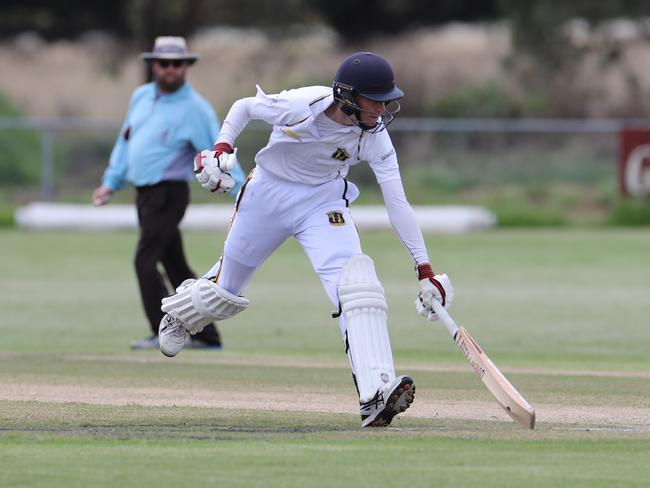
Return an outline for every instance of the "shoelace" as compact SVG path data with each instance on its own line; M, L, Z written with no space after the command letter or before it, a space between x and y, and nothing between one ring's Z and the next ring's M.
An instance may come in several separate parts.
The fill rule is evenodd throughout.
M377 407L381 404L385 403L384 400L383 392L379 390L378 390L374 397L370 400L366 402L360 402L360 405L361 409L369 409L372 407Z
M185 340L185 334L186 332L184 327L180 321L175 321L175 330L173 331L173 335L177 338Z

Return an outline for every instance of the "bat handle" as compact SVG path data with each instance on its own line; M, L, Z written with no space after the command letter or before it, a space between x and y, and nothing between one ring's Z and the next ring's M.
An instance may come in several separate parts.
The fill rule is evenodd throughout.
M451 336L455 339L456 334L458 330L458 326L450 315L444 307L437 300L433 299L432 302L433 309L439 318L445 326L449 332Z

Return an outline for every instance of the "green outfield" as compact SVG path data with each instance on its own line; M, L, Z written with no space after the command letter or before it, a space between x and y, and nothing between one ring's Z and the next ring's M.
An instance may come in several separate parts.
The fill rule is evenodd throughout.
M363 233L364 250L373 257L389 303L390 330L398 373L412 374L417 384L416 402L386 430L360 430L354 389L336 322L330 318L331 307L305 256L293 241L282 246L263 267L245 294L252 302L248 311L221 325L226 347L223 351L185 351L171 360L154 351L131 352L128 343L147 334L132 268L135 233L26 232L7 230L0 232L0 486L160 486L329 487L333 486L646 487L650 478L650 271L650 230L579 229L498 231L457 236L426 235L434 269L449 273L458 297L451 310L537 410L538 429L526 432L515 425L489 396L441 325L429 323L416 314L413 304L418 288L407 253L392 233ZM186 233L186 247L196 271L206 270L221 251L223 233Z

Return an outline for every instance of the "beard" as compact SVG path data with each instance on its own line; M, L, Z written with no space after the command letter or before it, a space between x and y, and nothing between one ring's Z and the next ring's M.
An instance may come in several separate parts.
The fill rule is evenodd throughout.
M185 81L184 77L168 77L162 76L155 80L159 90L164 93L172 93L176 91L183 85Z

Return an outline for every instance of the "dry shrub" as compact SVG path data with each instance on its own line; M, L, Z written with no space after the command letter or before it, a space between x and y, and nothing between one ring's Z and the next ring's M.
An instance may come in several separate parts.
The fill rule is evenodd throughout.
M545 104L542 116L642 116L649 111L650 72L644 68L650 60L650 44L644 38L632 38L615 44L604 42L587 44L582 56L539 84L523 75L522 63L514 64L508 27L504 24L451 24L440 28L424 29L389 38L379 38L362 45L343 47L334 33L325 29L302 30L282 38L271 38L260 31L220 27L205 31L190 39L190 48L202 54L202 59L190 70L190 82L213 104L222 117L232 102L240 97L254 94L257 82L268 92L309 84L330 84L339 61L354 50L372 50L387 57L394 66L399 84L408 95L404 100L404 114L415 116L423 114L432 102L466 89L492 83L514 97L543 99ZM4 67L0 81L0 90L28 114L34 116L81 116L119 120L124 115L130 94L143 79L144 69L135 52L113 41L86 36L78 43L6 43L0 46L0 66ZM612 61L611 51L617 54Z
M340 60L355 50L373 50L385 56L394 64L400 86L407 92L406 111L417 114L422 103L426 100L447 94L463 84L470 84L499 75L501 58L508 49L508 34L502 27L452 25L441 29L419 31L388 40L379 39L362 46L341 47L336 36L325 29L283 39L271 39L259 31L223 28L207 31L190 40L191 50L201 53L202 59L190 70L190 82L223 113L236 98L254 94L256 82L269 92L307 84L330 84ZM115 55L108 54L91 43L58 42L36 48L26 54L10 44L0 45L0 63L10 75L0 78L0 89L29 114L35 116L73 115L106 118L122 118L130 93L142 81L144 72L136 52L119 51L122 61L115 70Z

